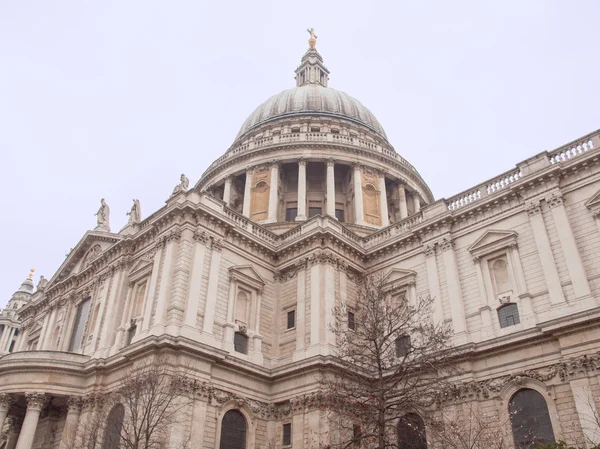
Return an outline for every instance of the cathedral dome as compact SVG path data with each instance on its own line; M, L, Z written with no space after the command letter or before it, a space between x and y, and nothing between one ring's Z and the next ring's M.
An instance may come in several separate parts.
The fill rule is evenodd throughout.
M242 126L237 136L236 140L246 133L270 121L281 118L306 114L346 119L366 127L387 141L384 129L372 113L356 99L345 93L319 84L304 84L282 92L273 96L259 106L247 119Z

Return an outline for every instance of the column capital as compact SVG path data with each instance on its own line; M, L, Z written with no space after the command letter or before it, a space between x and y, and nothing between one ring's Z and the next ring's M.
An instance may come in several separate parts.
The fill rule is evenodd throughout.
M234 177L232 174L228 174L230 175L227 175L224 179L225 182L229 182L230 183L233 181Z
M546 202L550 208L553 208L558 207L564 204L564 196L559 192L552 194L545 198Z
M363 164L359 163L360 162L356 162L352 164L354 172L355 171L361 171L363 168Z
M43 392L29 392L25 394L27 405L27 409L39 410L41 411L48 402L48 396Z
M307 159L305 158L298 158L297 161L298 165L301 166L306 166L307 164Z
M334 167L335 165L335 160L332 158L328 158L326 161L327 168L328 167Z
M529 217L537 215L541 213L541 208L540 201L538 198L537 200L533 200L526 203L525 208L527 213Z
M80 412L83 406L83 398L80 396L69 396L67 399L67 407L70 413L72 411L79 412Z
M450 237L444 237L439 243L440 248L442 252L443 252L454 249L454 242L452 238Z
M13 402L13 398L9 395L11 394L4 393L0 393L0 411L4 410L8 410L8 409Z
M278 160L273 160L270 162L270 166L273 168L275 167L279 168L280 164L280 161Z
M435 243L427 243L423 245L423 252L426 258L434 256L436 252L435 245Z

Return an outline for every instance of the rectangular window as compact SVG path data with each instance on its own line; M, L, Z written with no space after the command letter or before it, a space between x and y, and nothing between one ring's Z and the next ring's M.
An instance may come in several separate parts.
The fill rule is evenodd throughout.
M411 346L410 336L404 335L399 337L395 340L396 350L396 356L399 358L404 358L409 354Z
M338 221L343 223L344 221L345 223L345 213L343 209L336 209L335 211L335 215Z
M348 329L353 330L355 330L355 316L353 312L349 311L348 312L347 320L348 322Z
M300 127L292 127L291 130L292 133L299 133L300 131Z
M283 446L291 446L291 423L285 423L287 424L283 424L283 435L282 442Z
M322 207L309 207L309 218L316 216L322 215Z
M311 127L311 132L320 132L320 127Z
M296 208L287 208L286 211L286 221L289 222L295 221L296 218L298 214L298 209Z
M340 130L335 128L332 128L331 131L332 134L339 134L340 132Z
M136 317L141 315L143 306L146 289L146 280L137 284L136 287L134 301L134 305L132 313L132 317Z
M291 329L295 328L295 310L292 310L287 313L287 329Z
M16 341L14 340L13 340L10 345L9 349L9 353L12 353L14 349Z
M81 347L83 335L90 307L91 299L87 298L78 305L72 334L68 349L70 353L71 352L78 351Z
M248 354L248 336L245 335L237 331L234 335L234 350L237 352L244 354Z

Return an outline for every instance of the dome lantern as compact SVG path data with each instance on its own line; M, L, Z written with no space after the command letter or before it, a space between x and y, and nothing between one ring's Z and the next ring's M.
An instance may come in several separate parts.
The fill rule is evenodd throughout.
M317 84L327 88L329 76L329 70L324 66L322 57L315 48L317 37L314 33L314 27L307 30L311 36L309 40L309 48L302 58L300 66L296 70L296 86L298 87Z

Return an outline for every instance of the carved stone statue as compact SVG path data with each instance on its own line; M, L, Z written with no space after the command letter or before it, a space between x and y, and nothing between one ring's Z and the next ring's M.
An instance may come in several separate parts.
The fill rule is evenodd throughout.
M141 220L141 208L140 201L137 199L133 199L133 205L130 211L125 215L129 216L128 223L128 224L139 223Z
M178 193L187 191L187 190L189 186L189 180L183 173L180 178L180 184L179 184L175 187L173 191L173 195L177 194Z
M106 203L104 197L101 200L101 205L98 211L95 215L97 218L97 225L95 230L101 230L105 231L110 232L109 217L110 211L109 207Z
M310 28L306 30L309 32L310 36L308 43L310 48L315 48L318 37L316 36L314 32L314 28Z
M38 282L37 287L38 290L44 289L48 282L48 281L43 275L41 275Z

